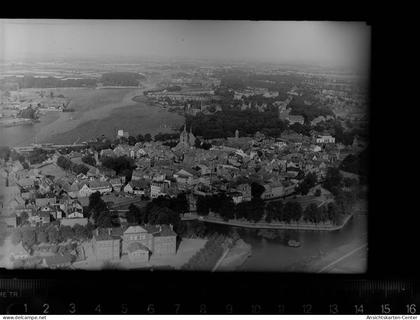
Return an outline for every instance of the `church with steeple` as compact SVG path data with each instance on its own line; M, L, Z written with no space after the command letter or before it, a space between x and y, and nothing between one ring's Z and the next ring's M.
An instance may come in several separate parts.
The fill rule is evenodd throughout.
M185 147L194 147L196 139L193 133L192 134L192 129L190 126L190 130L191 131L187 132L186 125L184 125L184 129L183 130L180 134L180 140L177 146L178 147L182 146Z

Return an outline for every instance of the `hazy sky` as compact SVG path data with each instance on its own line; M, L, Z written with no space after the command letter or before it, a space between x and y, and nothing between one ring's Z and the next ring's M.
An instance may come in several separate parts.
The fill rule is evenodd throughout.
M350 67L365 66L370 58L370 27L361 22L304 22L223 21L125 20L0 20L0 59L21 58L47 54L60 56L111 55L140 57L154 55L163 57L214 58L239 59L286 63L290 62L317 63Z

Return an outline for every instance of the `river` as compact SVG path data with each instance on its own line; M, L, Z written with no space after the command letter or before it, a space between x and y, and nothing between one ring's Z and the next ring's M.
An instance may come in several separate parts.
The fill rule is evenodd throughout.
M41 141L36 141L35 139L47 125L55 122L60 116L60 112L49 112L40 117L40 121L35 123L31 124L9 127L0 127L0 146L22 146Z
M46 113L40 117L40 122L34 124L11 127L0 127L0 146L24 146L35 142L40 143L49 142L61 144L68 144L93 139L103 134L111 138L115 136L118 129L123 129L133 135L149 133L153 135L162 132L171 132L172 128L181 126L184 122L184 116L168 111L161 107L150 105L140 89L110 89L77 88L73 89L55 89L55 94L62 94L71 100L69 107L76 111L65 113L55 111ZM138 99L133 100L137 95Z

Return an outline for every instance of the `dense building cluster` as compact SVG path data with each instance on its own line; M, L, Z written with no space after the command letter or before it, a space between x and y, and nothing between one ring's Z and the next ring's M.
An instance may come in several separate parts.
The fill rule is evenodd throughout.
M367 120L356 115L362 112L365 105L361 96L349 97L351 86L341 83L318 82L306 76L299 80L274 73L264 76L255 74L232 77L210 68L195 72L173 73L171 80L160 82L157 89L144 92L148 99L165 107L174 107L188 118L178 137L160 135L160 138L135 139L123 127L118 130L112 141L108 142L103 137L76 145L35 144L31 146L11 148L0 157L1 219L10 228L37 228L48 234L48 239L55 239L54 232L60 233L62 242L69 240L72 233L81 235L86 231L92 237L83 237L73 249L61 243L62 248L42 258L42 265L49 267L70 267L75 259L82 260L89 255L100 261L117 261L126 257L133 262L148 262L151 256L175 255L177 251L177 235L170 224L128 223L125 215L128 205L146 203L163 198L176 199L181 195L187 199L188 207L181 215L200 211L200 199L219 199L220 195L232 202L235 208L246 208L243 204L281 199L292 196L304 196L317 193L313 187L316 186L321 197L328 192L320 187L331 168L338 168L345 158L347 167L357 167L356 159L346 157L360 153L366 146L366 139L355 136L352 143L342 144L342 128L331 130L331 126L344 122L340 117L346 107L351 105L351 119ZM33 249L23 244L37 242L36 251L50 252L51 246L61 242L43 243L43 235L37 236L37 241L32 241L28 232L27 240L19 242L13 254L16 259L34 258ZM40 112L45 107L42 101L49 101L48 107L63 111L66 106L66 98L49 96L42 90L33 94L33 105L25 106ZM90 198L99 193L104 202L97 210L116 215L108 218L118 220L118 227L103 226L99 219L100 213L92 214ZM214 126L206 127L207 137L200 128L195 120L203 115L228 115L245 126L229 126L217 117L211 118ZM13 108L13 112L23 111L18 95L2 96ZM272 120L270 126L260 129L254 126L256 119L243 119L245 114L266 115L257 121L261 126ZM321 104L334 106L328 112ZM254 191L256 185L261 187L261 192ZM133 81L137 84L138 80L136 75Z

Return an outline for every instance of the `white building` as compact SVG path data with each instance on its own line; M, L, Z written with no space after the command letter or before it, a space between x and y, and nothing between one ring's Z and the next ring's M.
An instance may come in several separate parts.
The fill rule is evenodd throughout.
M316 143L335 143L335 138L329 135L325 135L327 136L318 136L316 139Z
M117 132L117 138L119 138L123 137L127 138L129 137L129 133L128 132L121 129L120 128Z
M272 183L264 185L265 190L261 195L261 199L265 200L277 198L283 196L285 192L283 185L280 183Z

